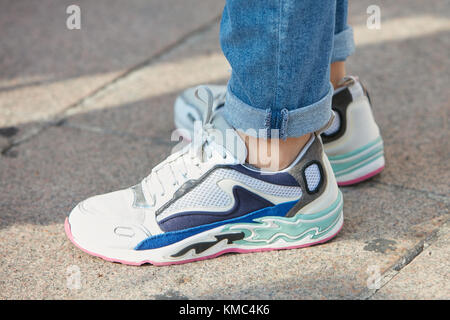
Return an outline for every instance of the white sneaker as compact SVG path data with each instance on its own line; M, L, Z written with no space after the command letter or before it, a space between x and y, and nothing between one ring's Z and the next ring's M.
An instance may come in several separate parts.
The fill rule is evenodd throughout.
M245 144L217 111L212 116L213 94L208 90L209 101L201 135L200 143L192 143L182 150L170 156L151 171L150 175L131 188L93 197L82 202L73 209L65 223L66 232L70 240L83 251L106 260L134 265L146 263L163 265L183 263L215 257L228 252L242 253L268 250L298 248L325 242L337 235L343 224L343 202L341 193L338 189L330 164L323 151L321 139L315 134L288 168L277 172L265 172L245 164L246 154ZM217 135L226 131L228 139L237 141L234 145L220 142Z

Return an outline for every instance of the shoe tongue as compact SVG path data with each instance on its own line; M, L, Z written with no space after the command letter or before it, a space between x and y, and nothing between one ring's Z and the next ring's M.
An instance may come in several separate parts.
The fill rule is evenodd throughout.
M351 86L352 85L357 82L358 82L358 78L356 76L352 76L346 75L348 76L344 76L338 83L338 88L343 87Z
M364 95L365 94L365 90L358 78L357 76L346 76L338 83L338 87L335 91L335 95L336 94L343 90L348 89L350 92L353 98L354 99Z
M213 134L215 137L215 142L222 146L237 159L240 164L245 163L247 156L247 149L245 143L237 133L235 129L227 122L223 116L222 112L219 110L214 113L212 122L215 130Z

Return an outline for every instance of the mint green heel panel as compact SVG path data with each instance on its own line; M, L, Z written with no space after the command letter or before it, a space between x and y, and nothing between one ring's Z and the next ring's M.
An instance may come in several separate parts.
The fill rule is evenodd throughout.
M336 176L348 173L361 167L375 160L384 155L384 147L381 138L377 138L376 142L372 142L361 148L360 147L358 152L354 151L346 154L333 157L329 157L332 168ZM365 152L371 148L372 148L369 152ZM335 159L338 157L340 158L339 160ZM347 157L348 161L344 161ZM374 148L378 143L379 145ZM359 157L358 154L362 154Z
M282 238L286 243L299 241L308 236L312 239L318 239L323 237L336 226L340 219L342 214L343 202L342 194L338 190L338 198L326 209L314 214L298 214L292 217L288 217L270 216L254 219L255 223L239 223L226 225L222 232L243 232L245 235L244 239L236 241L233 243L249 246L257 246L270 244Z
M336 176L353 171L366 164L384 155L384 150L382 146L381 147L373 149L371 152L367 153L360 157L348 162L335 164L331 163L332 169Z
M377 155L372 158L366 159L359 163L359 165L357 165L346 170L335 173L335 177L339 177L352 172L361 168L380 158L384 157L384 152L379 152Z
M380 135L378 138L371 142L359 148L347 153L340 155L332 156L328 156L328 158L330 161L341 160L351 157L365 151L366 150L370 148L380 142L381 142L383 146L383 141Z

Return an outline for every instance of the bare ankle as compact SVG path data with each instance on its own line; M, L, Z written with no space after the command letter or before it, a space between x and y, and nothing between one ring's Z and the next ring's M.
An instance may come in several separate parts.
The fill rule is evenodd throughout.
M344 61L336 61L330 65L330 80L334 87L334 89L338 88L339 86L340 81L344 78L346 74L345 63Z
M258 138L244 134L246 133L238 131L238 133L245 142L248 152L246 162L254 166L269 171L279 171L289 166L296 158L305 145L309 141L311 134L307 134L300 137L292 137L284 140L280 139L270 139Z

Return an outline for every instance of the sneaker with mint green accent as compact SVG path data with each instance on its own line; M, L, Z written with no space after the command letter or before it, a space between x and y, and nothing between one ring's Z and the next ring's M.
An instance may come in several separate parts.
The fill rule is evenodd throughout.
M385 163L383 141L378 126L375 121L372 111L370 98L368 92L358 79L354 77L347 77L343 79L342 86L336 90L333 96L332 108L336 117L330 127L321 135L325 151L329 159L338 183L341 186L352 185L368 179L379 173L384 169Z
M357 77L345 77L340 86L333 95L332 106L335 116L334 121L326 131L321 134L325 152L329 159L339 186L352 185L368 179L382 171L385 164L383 141L373 115L369 94ZM181 134L188 139L193 133L195 121L201 121L205 106L194 97L194 88L189 88L176 98L174 109L174 121ZM219 110L225 105L226 93L226 86L212 85L211 89L214 95L214 110Z
M343 226L343 200L318 133L314 133L295 159L287 168L275 172L258 169L245 162L247 151L245 143L219 112L213 113L213 93L206 89L208 98L203 124L192 143L172 155L151 170L149 175L132 187L88 198L74 208L65 222L65 230L68 237L77 247L87 253L110 261L133 265L149 263L156 265L178 264L213 258L228 252L244 253L271 250L301 248L325 242L336 236ZM228 141L218 137L225 137Z

